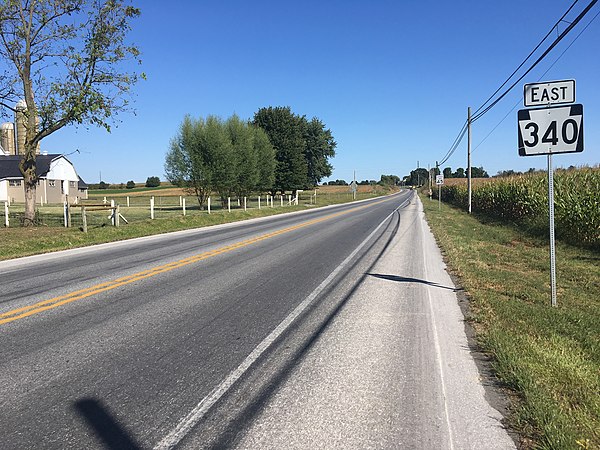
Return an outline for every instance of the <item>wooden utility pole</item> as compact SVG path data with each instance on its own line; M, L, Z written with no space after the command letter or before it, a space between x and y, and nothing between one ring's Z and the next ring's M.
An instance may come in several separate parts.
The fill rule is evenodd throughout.
M471 144L472 140L471 133L471 109L472 108L468 107L468 123L467 121L468 129L468 148L467 171L468 205L468 213L470 214L472 211L472 190L471 167Z

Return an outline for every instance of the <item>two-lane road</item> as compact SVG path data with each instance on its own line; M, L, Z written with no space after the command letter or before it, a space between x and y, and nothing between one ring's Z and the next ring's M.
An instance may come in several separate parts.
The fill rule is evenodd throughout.
M277 448L282 443L261 438L255 427L285 396L290 382L303 384L297 370L310 362L330 331L341 327L336 321L352 309L350 300L364 288L366 278L383 282L392 275L372 272L378 264L389 260L399 238L409 239L395 258L400 265L413 260L421 267L422 247L420 239L412 249L409 240L421 235L422 220L413 192L406 191L386 198L200 230L195 230L0 263L0 422L2 448L114 448L187 446L191 448L240 446ZM428 386L406 386L418 395L412 406L397 405L392 416L381 415L381 429L398 442L399 422L421 410L441 419L424 428L438 435L444 445L454 440L444 389L420 395ZM439 346L429 327L423 336L410 337L412 343L430 340L431 354L422 358L436 375L429 381L438 386ZM372 361L364 368L385 378L392 360L397 367L407 363L393 356L397 343L377 350L390 355L382 370ZM401 326L411 333L418 332L407 318L399 316L389 324L403 341ZM415 295L414 304L419 306L422 283L407 277ZM308 446L297 429L286 432L297 436L296 448ZM329 442L324 436L321 447L345 446L344 441ZM419 361L410 361L411 373L422 369ZM284 401L281 406L290 414L293 409ZM332 368L313 369L325 375ZM324 399L336 409L333 399Z

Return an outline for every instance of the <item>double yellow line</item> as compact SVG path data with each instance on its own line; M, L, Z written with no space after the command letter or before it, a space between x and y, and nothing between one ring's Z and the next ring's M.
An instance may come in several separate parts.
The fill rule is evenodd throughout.
M126 285L191 264L263 241L296 230L322 222L381 203L387 200L376 202L329 215L252 238L176 261L110 281L102 283L30 305L19 308L0 314L0 325L8 323L34 315L57 307Z

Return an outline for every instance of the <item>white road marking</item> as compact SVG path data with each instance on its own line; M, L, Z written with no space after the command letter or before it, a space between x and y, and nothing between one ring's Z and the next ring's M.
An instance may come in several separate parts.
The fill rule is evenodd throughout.
M285 331L333 280L345 266L349 264L359 252L393 214L410 202L411 198L409 198L388 215L322 283L304 300L245 358L243 362L220 383L212 392L201 400L190 412L187 416L183 418L173 430L154 447L155 450L172 449L180 442L207 413L214 404L220 400L223 396Z
M437 327L436 325L431 293L432 286L425 286L428 298L432 329L434 340L434 344L436 356L438 363L444 406L444 410L446 425L448 430L449 446L450 450L454 450L454 440L448 410L448 399L447 395L443 364L442 363L442 355ZM424 279L430 281L428 273L426 259L425 242L423 238L425 232L423 228L425 222L424 218L421 222L421 237L423 261ZM423 210L419 207L420 213L424 214Z

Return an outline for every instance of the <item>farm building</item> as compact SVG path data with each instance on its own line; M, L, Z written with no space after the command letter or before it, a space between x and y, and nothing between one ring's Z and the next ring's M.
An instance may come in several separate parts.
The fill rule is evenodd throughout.
M36 168L39 179L36 191L36 203L42 204L53 203L62 203L68 198L70 203L76 203L80 200L88 198L88 186L77 174L73 165L65 156L58 154L36 155ZM0 202L19 203L25 202L23 177L19 169L20 155L0 156Z

